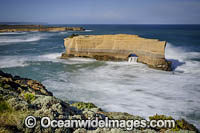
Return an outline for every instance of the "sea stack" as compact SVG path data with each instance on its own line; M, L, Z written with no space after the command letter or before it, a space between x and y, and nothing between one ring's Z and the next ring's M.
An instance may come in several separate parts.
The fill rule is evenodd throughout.
M143 63L148 65L149 67L161 70L170 71L171 69L171 62L167 61L165 58L165 53L166 41L160 41L156 39L150 39L142 38L136 35L122 34L117 34L115 35L75 35L64 39L64 43L66 50L66 52L62 54L61 58L78 57L80 57L93 58L97 60L112 61L128 61L129 57L132 55L137 56L137 62Z

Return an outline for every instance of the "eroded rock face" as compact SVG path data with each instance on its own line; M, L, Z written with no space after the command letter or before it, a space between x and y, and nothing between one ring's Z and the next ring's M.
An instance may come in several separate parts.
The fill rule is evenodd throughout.
M171 70L171 63L165 59L165 49L166 43L165 41L161 41L154 39L148 39L142 38L136 35L120 34L116 34L118 35L87 35L75 36L70 38L66 38L64 39L65 41L64 46L65 44L66 51L62 56L61 58L76 57L83 57L94 58L98 60L113 61L119 61L128 60L129 55L134 54L138 56L138 62L140 62L146 64L150 67L157 69L164 70L168 71Z
M13 76L10 74L5 73L0 70L0 86L14 91L20 93L31 93L39 95L43 95L52 96L53 94L46 89L45 86L44 86L39 82L38 81L26 78L22 78L18 76Z

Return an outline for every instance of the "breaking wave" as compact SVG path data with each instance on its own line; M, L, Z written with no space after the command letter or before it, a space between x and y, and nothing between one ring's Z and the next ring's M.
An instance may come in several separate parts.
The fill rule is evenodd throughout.
M30 42L37 41L41 39L43 39L39 36L32 36L34 37L26 38L20 38L22 39L13 38L9 39L11 38L0 38L0 41L1 45L5 45L1 43L13 43L26 42Z
M17 67L24 67L29 65L25 62L27 59L28 58L21 56L0 56L0 68L4 68Z
M66 32L60 32L60 34L68 34L67 30Z
M2 32L4 33L0 33L0 35L4 35L17 34L26 34L28 32Z
M61 53L49 53L51 54L46 54L35 56L0 56L0 68L4 68L17 67L24 67L29 65L29 62L39 62L37 61L42 62L49 61L54 63L71 64L81 64L91 62L97 61L94 59L88 59L80 58L64 59L60 59Z
M90 29L86 30L84 31L86 32L92 32L94 30L88 30Z
M166 47L166 51L165 53L166 59L172 62L172 67L173 67L175 72L178 71L186 73L199 73L200 71L200 69L198 69L200 66L200 62L193 59L199 58L200 57L200 53L198 52L188 52L184 50L184 49L180 47L176 47L169 43L168 43Z
M7 45L15 43L29 42L33 42L38 41L42 39L46 38L47 35L43 33L44 34L36 33L26 33L25 35L25 33L21 35L11 36L7 35L9 36L0 36L0 45Z

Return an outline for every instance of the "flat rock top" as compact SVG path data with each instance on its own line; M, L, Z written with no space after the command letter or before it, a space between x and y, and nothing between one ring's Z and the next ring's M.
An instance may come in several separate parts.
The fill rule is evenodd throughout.
M143 40L156 41L160 41L156 39L148 39L137 36L139 35L124 34L116 34L114 35L81 35L73 37L74 38L78 39L82 40L80 39L92 40L97 38L98 39L107 39L122 40ZM70 38L64 38L67 39L72 39Z
M68 46L68 48L81 49L97 49L121 50L126 50L141 51L150 52L152 53L164 55L166 42L164 41L160 41L156 39L148 39L140 37L136 35L124 34L118 34L114 35L84 35L76 36L72 38L65 38L65 46Z

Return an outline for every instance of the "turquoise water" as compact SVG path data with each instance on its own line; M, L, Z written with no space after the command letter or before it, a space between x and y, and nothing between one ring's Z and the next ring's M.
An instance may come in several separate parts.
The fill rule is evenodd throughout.
M149 115L160 114L171 115L176 118L183 118L195 124L199 127L200 123L200 64L200 25L80 25L88 30L80 32L27 32L5 33L0 33L0 69L6 72L41 81L56 96L65 100L92 102L107 111L116 111L127 112L135 115L139 115L147 118ZM144 65L125 62L108 62L98 61L91 59L85 59L77 58L66 60L57 59L65 50L63 43L64 43L63 39L73 33L89 35L92 34L117 34L121 33L134 34L147 38L154 38L167 41L166 54L166 59L173 61L173 72L167 72L151 69ZM70 25L56 25L59 26L72 26ZM71 25L74 26L81 26L79 25Z

